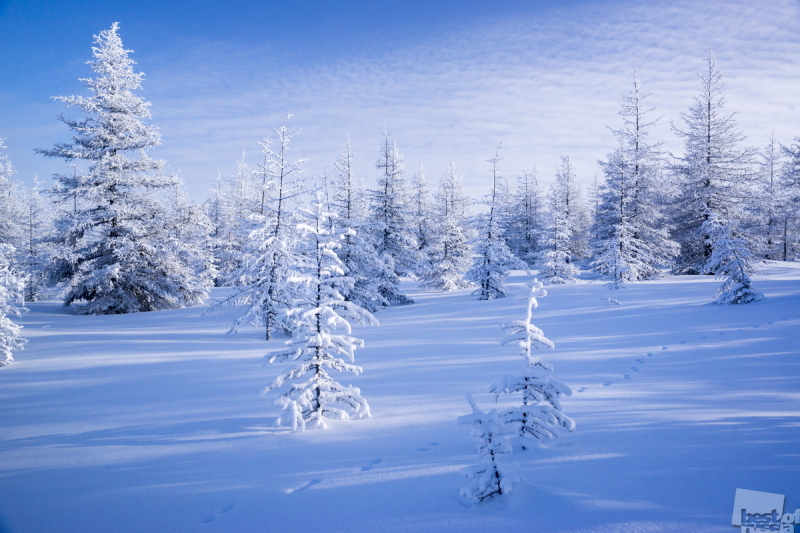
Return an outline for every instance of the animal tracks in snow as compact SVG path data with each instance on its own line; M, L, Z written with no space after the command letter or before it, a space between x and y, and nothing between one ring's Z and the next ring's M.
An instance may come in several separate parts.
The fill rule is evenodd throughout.
M221 515L227 513L233 510L237 506L237 502L228 502L223 504L218 507L218 511L214 514L209 515L201 519L201 524L207 524L212 522L217 519Z
M375 465L376 465L380 464L383 460L379 458L375 459L368 464L361 467L361 472L365 472L373 469Z

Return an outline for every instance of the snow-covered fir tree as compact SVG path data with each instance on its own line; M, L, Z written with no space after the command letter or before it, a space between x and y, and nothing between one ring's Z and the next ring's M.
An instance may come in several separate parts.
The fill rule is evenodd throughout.
M680 245L680 253L676 260L674 269L677 273L696 274L704 270L712 253L707 234L703 233L704 224L711 215L720 215L735 227L739 223L744 199L751 197L753 150L738 147L745 137L738 131L734 115L724 113L724 87L714 54L710 52L705 59L708 70L701 75L702 89L688 112L681 115L687 130L672 128L684 142L684 154L673 167L679 178L681 190L675 205L674 232L675 239Z
M547 227L544 236L543 246L540 253L540 275L551 284L575 283L578 270L574 264L576 257L576 250L582 249L586 238L585 225L586 215L577 179L568 156L562 156L562 163L556 174L556 181L551 185L548 201Z
M478 288L474 294L478 294L480 300L486 300L504 297L507 295L506 286L506 279L511 269L529 269L526 264L513 255L506 244L504 234L504 229L501 224L502 209L498 207L497 189L498 180L497 165L501 159L498 154L502 145L498 145L494 159L487 160L492 164L492 187L491 192L486 201L488 205L488 212L478 217L477 234L473 248L475 255L472 267L466 274L466 279L476 284Z
M419 277L428 266L428 257L431 252L430 248L434 237L434 216L431 203L431 194L426 176L422 164L414 175L412 182L413 235L416 243L415 256L416 265L413 273Z
M623 120L623 128L613 131L619 147L600 163L605 179L599 191L599 198L593 232L594 261L593 266L611 286L617 288L628 282L659 277L660 267L668 264L678 251L678 245L670 239L664 214L656 203L654 191L655 182L661 177L661 153L659 144L649 144L649 128L656 122L648 122L647 115L654 110L645 103L647 96L642 93L636 72L634 71L633 88L623 99L622 107L619 113Z
M559 429L564 428L571 432L575 429L575 422L563 413L560 401L561 396L571 396L572 392L568 386L552 377L553 366L541 357L534 354L533 349L539 351L541 347L554 348L554 343L544 335L541 329L531 323L533 309L538 307L537 299L547 295L538 279L534 279L527 302L527 312L524 320L516 320L503 327L507 332L502 344L514 343L519 347L523 362L523 370L521 374L507 376L489 389L498 398L503 394L511 394L522 393L522 405L508 409L500 413L499 418L509 429L508 434L529 439L548 440L559 436Z
M270 136L260 142L264 159L261 169L261 186L257 196L256 213L250 216L255 229L250 232L245 251L244 265L232 274L239 289L238 293L221 303L236 303L245 305L244 313L231 325L231 332L235 332L241 324L246 322L265 329L265 337L268 341L277 330L289 331L279 320L290 306L294 297L291 285L287 280L291 276L296 262L297 222L297 201L305 193L303 165L308 161L304 160L290 161L288 153L291 140L297 131L288 127L289 115L283 125L275 130L277 143Z
M15 254L13 246L0 242L0 367L4 366L13 361L13 352L22 349L27 340L22 337L21 332L22 327L11 321L10 316L19 316L28 309L22 308L23 298L23 292L25 283L24 279L12 269L12 260Z
M477 504L489 498L508 493L512 490L513 486L522 482L517 463L505 463L500 460L501 456L511 454L512 448L506 437L509 428L502 422L496 408L487 413L481 410L469 395L467 398L473 410L470 414L461 416L457 419L458 423L471 426L471 435L478 440L478 463L462 469L461 473L472 480L471 484L462 488L460 492L461 497L471 504Z
M545 204L542 197L536 167L524 172L518 177L515 192L509 214L506 235L509 247L514 255L532 267L536 261L543 242L543 235L545 227Z
M472 256L468 223L468 199L463 190L461 178L456 170L455 165L451 163L442 177L435 198L434 211L431 217L432 224L427 253L419 273L420 288L448 291L464 288L470 285L464 277L472 262Z
M65 305L86 302L77 309L80 314L115 314L177 308L200 302L208 295L194 272L178 259L180 252L165 254L164 234L160 226L164 209L155 194L159 192L167 192L177 185L176 177L161 174L165 162L149 158L145 151L161 143L156 127L145 123L150 118L149 103L135 94L144 75L133 70L133 64L118 34L119 23L95 36L94 59L87 62L98 76L82 80L92 94L88 97L79 96L57 97L59 101L79 108L88 115L82 120L59 117L74 133L71 143L58 143L50 150L37 150L43 155L72 161L85 160L90 164L88 172L56 175L57 182L53 190L62 203L75 202L75 212L62 215L58 225L60 244L67 248L65 255L72 265L65 296Z
M276 424L290 423L294 430L310 427L325 428L325 418L345 420L354 417L370 416L369 405L357 387L342 385L334 380L330 372L347 372L359 375L363 368L353 365L355 349L364 345L363 340L351 337L351 322L377 326L378 322L370 313L352 302L346 301L338 288L353 282L344 275L344 267L337 255L343 235L332 228L329 220L332 214L325 212L323 195L318 192L312 210L299 212L304 220L299 226L300 248L296 257L298 261L294 266L296 273L287 282L294 286L296 296L292 307L286 312L293 335L284 349L269 353L265 357L267 363L294 361L294 365L275 379L265 390L265 394L274 389L284 390L277 403L284 411Z
M356 174L353 168L353 155L348 138L346 142L345 150L340 153L336 163L337 173L331 184L330 203L332 211L336 213L339 226L353 231L347 231L338 254L342 262L347 276L352 279L352 284L339 288L345 299L371 312L376 312L390 303L381 293L378 280L390 279L394 274L390 267L375 251L374 247L364 236L368 209L367 200L361 177Z
M416 266L416 255L417 243L412 229L413 223L408 191L404 176L402 157L394 141L390 141L388 133L384 132L384 139L381 149L381 155L375 167L383 172L377 181L377 188L371 192L371 214L368 225L364 226L377 253L389 268L385 271L386 277L378 280L381 296L391 304L405 304L414 303L411 299L399 292L399 276L412 274Z
M749 250L748 242L744 239L735 235L734 231L723 217L717 214L709 213L706 221L701 229L707 237L707 243L713 252L701 273L706 274L715 274L717 278L725 280L715 296L715 304L744 304L761 300L764 295L753 290L751 276L755 271L758 261Z

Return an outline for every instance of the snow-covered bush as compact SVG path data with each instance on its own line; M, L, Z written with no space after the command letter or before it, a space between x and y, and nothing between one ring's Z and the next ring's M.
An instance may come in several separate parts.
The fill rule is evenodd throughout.
M318 194L313 211L300 211L307 221L299 225L301 240L294 275L286 281L294 286L297 296L291 309L287 310L287 322L293 330L293 336L284 349L266 354L264 364L285 361L298 361L295 365L280 375L265 389L265 393L285 385L286 389L276 403L285 410L276 424L291 423L293 430L304 429L308 426L325 428L324 418L345 419L370 415L368 404L357 387L341 385L332 378L328 371L347 372L359 375L363 368L345 362L342 356L353 362L355 349L363 346L363 340L352 337L350 321L365 325L378 325L377 320L368 312L354 303L345 300L338 287L352 285L352 280L344 275L343 265L336 252L344 235L331 229L330 214L324 211L322 196Z

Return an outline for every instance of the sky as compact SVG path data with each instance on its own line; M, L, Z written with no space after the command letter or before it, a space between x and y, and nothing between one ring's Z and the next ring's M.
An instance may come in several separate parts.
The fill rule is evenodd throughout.
M46 183L52 174L67 169L63 161L47 159L32 151L69 139L69 130L56 119L60 113L79 119L81 111L52 100L52 96L88 94L79 78L88 77L93 35L119 21L122 40L145 77L140 94L152 103L153 123L160 128L163 144L151 152L185 181L191 197L202 202L218 175L231 176L244 150L251 168L259 163L259 140L271 135L291 112L291 125L299 130L291 145L293 158L309 160L305 167L311 179L334 171L333 164L348 135L355 154L355 169L371 187L378 173L375 167L384 130L396 141L410 176L422 165L434 187L449 162L454 162L473 198L484 194L491 182L491 159L501 141L499 173L512 181L525 170L535 167L543 185L552 181L562 156L570 156L580 179L589 184L598 170L597 162L616 146L610 128L618 128L620 99L631 88L634 67L658 119L650 137L678 156L683 148L672 127L683 128L682 117L699 91L704 56L713 49L726 86L726 110L734 114L749 146L763 145L771 133L783 144L800 135L800 5L797 0L737 1L558 0L451 1L411 0L390 2L301 0L289 2L131 1L44 1L0 0L0 133L19 180L29 184L36 175Z

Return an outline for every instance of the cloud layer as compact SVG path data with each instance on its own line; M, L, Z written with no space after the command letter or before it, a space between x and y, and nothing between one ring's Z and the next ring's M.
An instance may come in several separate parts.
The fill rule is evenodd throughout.
M195 198L202 198L218 171L229 175L243 148L256 164L258 143L290 111L299 130L293 155L309 159L308 171L313 177L333 162L347 134L356 152L356 168L372 185L382 128L393 134L411 172L422 162L430 178L436 180L450 160L456 163L472 196L481 195L489 183L489 160L498 142L503 140L501 171L510 178L535 165L544 180L551 180L561 155L570 154L582 179L588 182L598 169L596 164L615 144L606 126L617 127L620 98L630 88L632 68L638 68L643 86L663 117L652 133L675 153L682 149L670 129L670 119L680 126L679 114L687 110L700 87L696 73L703 69L702 57L713 48L727 85L728 110L734 111L750 145L763 144L771 131L783 143L800 134L800 110L794 106L800 99L800 43L796 30L800 15L797 2L778 0L756 6L748 2L672 2L666 5L643 1L609 2L573 5L515 19L507 18L452 29L446 34L390 52L380 47L324 64L318 61L290 62L291 52L259 45L244 46L223 42L200 42L181 50L169 50L150 64L136 58L147 75L144 95L152 100L155 121L162 129L165 144L155 155L167 159L189 185ZM50 139L57 127L31 125L20 137ZM34 157L14 151L15 163L27 171L45 166ZM4 135L13 147L15 134L25 129L17 123ZM50 104L50 117L57 112L57 104ZM31 106L41 113L43 105Z

